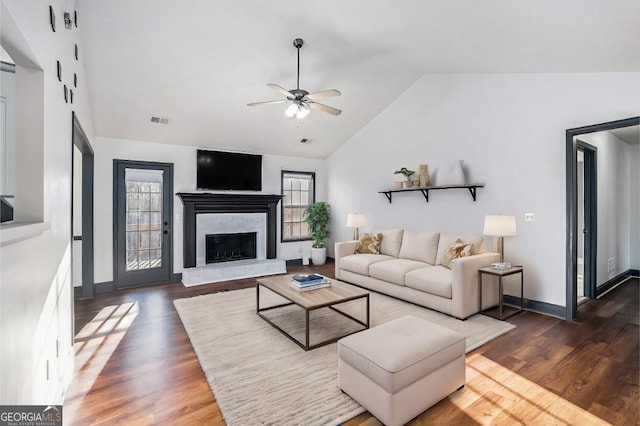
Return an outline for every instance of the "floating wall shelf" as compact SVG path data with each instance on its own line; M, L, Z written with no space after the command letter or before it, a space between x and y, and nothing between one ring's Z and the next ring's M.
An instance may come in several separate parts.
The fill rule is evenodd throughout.
M476 194L477 188L481 188L484 187L484 184L467 184L463 185L447 185L439 186L417 187L412 187L400 189L395 189L383 191L378 192L386 196L390 203L392 202L392 193L418 192L417 191L421 192L427 203L429 200L429 191L438 190L461 189L468 189L472 197L474 202L476 201Z

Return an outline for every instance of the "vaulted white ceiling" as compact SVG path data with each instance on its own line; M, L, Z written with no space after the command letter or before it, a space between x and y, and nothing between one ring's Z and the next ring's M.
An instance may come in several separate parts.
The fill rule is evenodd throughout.
M97 136L276 154L326 158L426 73L593 72L640 71L640 3L636 0L483 0L322 0L81 0L78 9L82 51L91 93L94 124ZM291 42L298 37L302 38L300 87L311 92L334 88L342 91L342 96L320 101L344 111L337 117L315 110L301 122L284 119L285 104L246 107L246 103L284 98L265 84L274 83L291 90L296 84L296 51ZM169 118L169 125L150 123L151 115ZM305 137L312 143L299 143Z

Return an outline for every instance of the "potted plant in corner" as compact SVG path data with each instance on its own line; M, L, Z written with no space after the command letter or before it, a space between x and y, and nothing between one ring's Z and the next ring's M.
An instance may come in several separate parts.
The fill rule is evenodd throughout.
M327 227L330 219L329 204L325 202L317 202L307 208L305 220L309 225L313 242L311 252L311 260L314 265L323 265L326 261L326 248L325 244L329 234Z
M403 183L403 187L408 187L412 186L412 182L411 177L415 172L415 171L410 170L405 167L402 167L401 169L394 172L394 174L401 174L405 176L407 180Z

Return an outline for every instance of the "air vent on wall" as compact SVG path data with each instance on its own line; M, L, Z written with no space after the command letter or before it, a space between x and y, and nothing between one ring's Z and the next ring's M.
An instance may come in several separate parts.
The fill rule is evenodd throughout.
M168 124L169 120L168 118L164 118L153 116L151 118L151 122L154 123L164 124Z

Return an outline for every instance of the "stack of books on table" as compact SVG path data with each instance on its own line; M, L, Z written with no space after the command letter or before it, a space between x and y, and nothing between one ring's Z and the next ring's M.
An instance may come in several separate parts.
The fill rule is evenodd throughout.
M306 291L313 290L321 288L330 287L331 283L326 277L316 274L310 274L308 275L295 275L292 277L291 286L297 290L302 291Z

